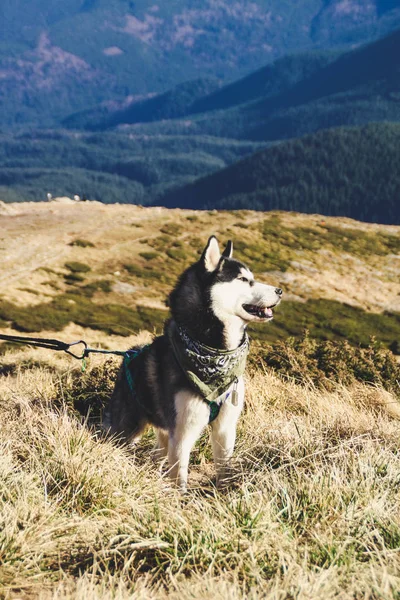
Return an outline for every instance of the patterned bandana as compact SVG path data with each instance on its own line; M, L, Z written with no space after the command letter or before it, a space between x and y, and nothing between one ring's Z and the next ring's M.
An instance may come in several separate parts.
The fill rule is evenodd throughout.
M214 402L244 373L249 347L249 339L246 332L243 342L239 347L232 351L221 350L209 347L190 337L187 331L171 320L167 332L176 360L190 381L207 402Z

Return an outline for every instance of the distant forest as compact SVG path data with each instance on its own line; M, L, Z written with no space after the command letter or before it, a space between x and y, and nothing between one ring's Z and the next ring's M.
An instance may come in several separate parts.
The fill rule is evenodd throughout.
M159 197L169 189L180 187L197 178L219 170L231 164L265 146L255 142L228 140L206 136L133 136L116 132L94 134L59 131L35 131L18 134L0 134L0 200L11 202L45 200L48 192L55 196L78 195L108 203L127 203L148 205L152 202L157 203Z
M323 131L264 150L223 170L199 180L179 190L171 192L163 198L162 203L169 207L174 207L269 210L276 209L350 217L366 221L396 224L400 222L400 124L381 123L354 128L341 128Z

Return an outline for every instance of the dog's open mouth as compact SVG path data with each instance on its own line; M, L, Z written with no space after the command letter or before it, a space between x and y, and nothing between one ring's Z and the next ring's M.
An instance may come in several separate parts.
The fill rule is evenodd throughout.
M262 306L249 304L244 304L243 309L249 314L263 320L269 320L273 318L273 313L272 309L275 305L271 307Z

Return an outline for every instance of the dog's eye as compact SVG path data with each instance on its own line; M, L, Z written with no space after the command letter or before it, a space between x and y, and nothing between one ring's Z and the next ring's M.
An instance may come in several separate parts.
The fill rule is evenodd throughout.
M249 283L249 279L243 276L241 276L237 278L239 279L239 280L244 282Z

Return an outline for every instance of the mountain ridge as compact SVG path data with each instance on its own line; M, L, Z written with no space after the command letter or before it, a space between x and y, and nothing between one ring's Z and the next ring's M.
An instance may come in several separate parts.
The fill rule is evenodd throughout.
M189 102L183 108L178 87L167 94L171 106L176 102L177 109L175 118L168 118L168 110L161 111L159 122L146 117L141 121L140 111L144 109L149 114L154 103L160 103L164 96L157 96L97 121L97 129L106 129L113 119L113 126L132 127L131 132L152 135L215 135L223 137L259 141L275 141L302 136L317 130L329 127L359 125L375 121L400 121L400 29L381 39L346 52L312 52L284 57L237 81L223 87L195 100L196 87L192 92ZM85 114L79 125L85 129ZM80 116L76 115L75 120L79 123Z
M290 210L338 216L356 217L364 221L392 224L400 224L400 212L398 204L400 193L400 178L397 167L400 162L400 124L381 123L352 128L341 128L320 131L300 139L290 140L259 152L233 165L168 194L160 199L164 206L198 209L227 209Z
M52 0L35 0L29 3L16 0L0 8L0 17L3 25L0 32L0 71L2 76L1 115L0 127L9 127L24 124L51 126L71 114L92 105L133 95L164 92L172 86L193 78L194 69L197 77L214 77L228 81L239 77L287 53L316 48L328 48L358 44L374 39L400 26L400 7L389 5L382 0L332 0L323 2L312 0L305 7L286 0L247 0L242 3L223 0L205 0L200 4L192 0L177 0L172 4L153 4L145 0L101 0L97 2L73 0L67 4ZM52 94L50 112L44 107Z

